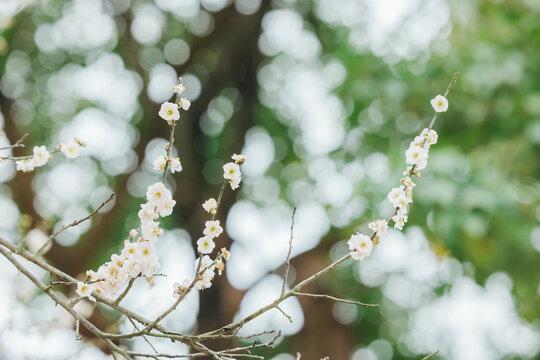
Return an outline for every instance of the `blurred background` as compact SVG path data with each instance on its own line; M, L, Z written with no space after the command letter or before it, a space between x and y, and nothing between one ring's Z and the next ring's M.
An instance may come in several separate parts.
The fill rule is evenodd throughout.
M179 331L194 332L212 330L270 301L279 293L293 206L297 207L291 281L301 280L347 252L346 241L352 232L367 231L367 223L393 212L384 197L405 171L404 152L412 138L429 124L433 111L428 101L445 90L456 70L462 74L449 97L450 107L434 125L440 136L415 190L415 200L405 232L391 231L369 258L360 263L347 262L311 286L308 291L381 304L381 308L365 308L310 298L290 299L283 308L295 319L292 325L276 310L243 327L244 334L259 329L281 329L287 336L273 349L258 352L269 359L284 360L321 358L363 360L418 359L438 349L440 359L537 359L540 348L540 1L534 0L79 0L4 0L0 1L0 148L29 132L26 144L52 147L76 135L88 143L80 159L69 161L60 156L33 173L16 173L12 162L0 163L0 235L15 243L26 237L29 246L76 218L83 217L115 191L117 201L91 220L60 235L45 259L69 274L83 278L85 269L95 269L119 249L131 228L137 226L137 211L148 185L160 179L150 163L163 152L169 127L157 115L159 104L173 97L172 86L182 74L192 106L179 122L174 152L181 158L184 171L168 178L178 205L162 224L166 231L159 245L163 274L152 291L140 280L125 305L151 318L171 304L172 283L193 275L194 243L201 234L206 217L200 203L218 194L223 165L234 152L248 155L239 192L227 191L218 217L227 227L216 246L231 248L232 257L225 275L202 294L194 294L164 324ZM25 281L5 259L0 259L0 359L107 359L106 349L86 332L83 341L76 341L73 320ZM131 325L114 313L81 302L79 310L107 331L131 331ZM164 342L156 345L165 351L188 352L181 345ZM123 343L137 350L149 350L144 342Z

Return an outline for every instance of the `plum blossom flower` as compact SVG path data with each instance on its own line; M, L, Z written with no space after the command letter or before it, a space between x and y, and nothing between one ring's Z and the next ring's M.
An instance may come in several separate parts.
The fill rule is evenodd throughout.
M168 200L172 198L172 196L170 192L161 181L148 186L146 194L149 203L159 208Z
M170 167L171 173L176 173L182 171L182 166L179 158L176 158L171 161L171 165Z
M356 260L361 260L366 257L370 254L373 248L373 244L369 236L362 234L358 233L352 235L348 242L349 250L351 250L351 257Z
M66 144L61 144L60 147L60 151L69 159L77 158L79 156L80 150L80 144L75 141L71 140Z
M81 297L86 297L90 300L94 302L97 300L92 296L93 289L93 285L81 282L77 282L77 288L76 293Z
M368 225L371 230L375 232L377 237L381 237L385 235L388 229L388 225L386 221L387 220L377 220L373 222L372 222Z
M182 98L178 100L178 103L181 108L186 111L190 109L191 104L190 100L189 100L185 98Z
M164 102L161 106L160 110L158 113L161 118L167 121L175 121L179 119L180 118L180 114L177 105L173 103L168 102Z
M198 247L197 248L198 252L204 254L210 254L213 250L215 246L214 242L211 237L206 236L202 236L204 237L199 238L197 242Z
M162 155L158 156L153 162L153 168L154 170L163 171L167 163L167 159Z
M392 219L394 222L394 228L398 230L402 230L405 223L407 222L408 218L408 217L405 212L399 211L398 212L398 213L392 217Z
M211 213L217 209L218 205L215 199L213 198L211 198L207 200L201 205L206 212Z
M405 153L406 155L406 163L411 165L415 165L420 170L426 167L427 163L428 153L425 149L419 146L415 145L411 145Z
M445 97L441 95L437 95L434 99L431 100L431 104L433 108L436 112L446 112L448 108L448 101Z
M22 160L16 161L15 166L16 164L16 170L19 171L26 172L30 172L34 170L35 166L34 161L33 163L32 159L26 159Z
M50 153L47 150L45 146L34 146L33 149L33 154L32 163L33 161L35 167L37 167L45 165L48 161L50 157Z
M204 228L203 234L211 238L215 238L219 236L223 231L223 229L220 225L220 221L218 220L214 220L216 221L206 221L205 226L205 230Z

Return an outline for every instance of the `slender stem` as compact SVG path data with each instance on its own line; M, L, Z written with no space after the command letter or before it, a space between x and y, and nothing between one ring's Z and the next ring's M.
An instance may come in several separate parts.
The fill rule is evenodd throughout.
M125 298L132 287L136 279L136 277L132 277L129 282L126 288L118 298L114 301L113 305L115 306L119 305L121 301Z
M448 86L444 94L444 97L447 97L450 92L455 84L460 74L460 72L455 72L452 80ZM434 125L436 120L437 120L439 113L440 112L435 112L435 113L429 126L430 131Z
M215 211L212 215L211 220L214 221L216 217L217 213L217 209L218 210L222 200L222 197L226 188L227 184L229 183L228 180L224 180L220 189L220 193L219 191L217 202L216 200L217 205Z
M288 253L286 259L286 264L284 277L282 287L281 293L282 297L285 292L286 287L288 279L288 275L290 270L290 260L291 256L293 239L294 221L296 211L296 207L295 207L292 214L291 218L291 222L290 235Z
M297 296L302 296L318 298L323 298L339 302L350 304L358 305L366 307L379 307L379 304L367 304L352 300L348 300L335 297L329 295L321 294L315 294L307 293L295 292L294 295Z
M49 237L45 243L37 252L35 256L40 257L53 239L61 233L71 227L76 226L89 219L105 206L108 203L115 198L115 193L112 193L108 199L106 200L88 215L84 218L73 221L71 224L64 226Z
M12 161L21 160L32 159L33 157L33 155L26 155L24 156L16 156L18 157L10 156L0 156L0 159L5 160L14 160ZM54 150L49 152L50 155L60 152L60 150L56 150L56 149Z
M438 354L439 354L439 350L436 351L428 355L421 360L426 360Z
M0 147L0 151L3 150L12 149L18 147L25 147L24 143L23 142L25 139L29 134L27 133L25 133L22 137L17 140L15 144L4 147Z
M167 145L166 146L167 162L166 160L165 166L163 170L162 182L165 183L167 174L168 173L169 163L169 159L171 152L171 150L175 140L174 133L177 124L176 121L172 121L168 124L170 124L170 128L169 141Z

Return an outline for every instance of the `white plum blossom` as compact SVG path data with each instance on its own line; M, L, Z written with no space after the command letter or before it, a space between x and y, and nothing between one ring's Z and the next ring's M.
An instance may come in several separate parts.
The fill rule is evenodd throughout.
M132 258L136 255L137 249L137 243L133 243L128 240L125 240L124 243L124 247L121 252L121 256L125 259Z
M217 209L218 205L216 200L214 198L210 198L203 203L202 206L205 211L209 213L212 213L212 211Z
M232 190L234 190L238 188L240 184L241 180L241 177L239 176L229 180L230 185Z
M205 226L205 230L204 228L203 234L211 238L215 238L219 236L223 231L223 229L220 225L220 221L218 220L214 220L216 221L206 221Z
M392 189L387 196L391 204L396 208L399 204L399 199L406 196L404 186L400 186L400 187Z
M35 166L34 161L33 163L32 159L23 159L25 160L20 160L15 162L16 168L17 171L28 172L30 172L34 170Z
M162 155L158 156L153 162L153 168L154 170L163 171L167 163L167 159Z
M411 145L405 152L406 158L406 163L412 165L416 165L416 168L420 170L426 167L427 163L428 153L425 149L419 146L415 145Z
M141 273L141 266L139 262L136 258L131 258L125 261L123 266L124 268L130 276L134 278L140 275Z
M172 159L170 167L171 173L176 173L182 171L182 166L179 158Z
M430 145L436 144L438 139L438 135L436 131L431 129L425 128L422 132L420 136L423 138L426 138L426 143Z
M225 178L223 179L231 180L237 177L241 176L240 168L238 164L231 162L229 162L223 166L224 173L223 177Z
M162 182L158 182L151 185L147 188L146 196L149 203L159 208L168 200L172 199L171 193L165 186Z
M172 199L168 199L164 202L163 202L162 206L158 208L159 214L159 216L164 217L168 216L172 214L172 211L176 203L176 201Z
M204 236L200 238L199 238L197 242L198 247L197 248L198 252L204 254L210 254L213 250L215 246L215 244L212 238L208 236Z
M34 146L33 149L33 154L32 163L33 161L35 167L39 167L45 165L48 161L50 157L50 153L47 150L45 146Z
M356 260L361 260L366 257L370 254L373 248L373 244L369 236L362 234L358 233L352 235L348 242L349 250L351 250L351 257Z
M188 111L191 105L191 102L187 99L185 98L181 98L178 102L182 109Z
M371 230L375 232L377 237L381 237L385 235L388 229L388 225L386 220L377 220L373 222L372 222L368 225Z
M154 219L155 211L155 206L149 203L146 203L141 205L141 210L139 210L138 214L139 220L140 218L141 223L152 222L155 218Z
M416 186L416 185L409 176L406 176L401 179L401 183L407 188L409 188L411 189Z
M146 223L141 223L141 231L143 239L151 241L152 240L156 240L160 233L159 223L155 222L150 222Z
M400 230L402 230L405 223L407 222L408 218L408 217L405 212L398 211L398 213L392 217L393 222L394 220L394 225L395 229Z
M201 280L197 281L195 285L199 290L204 290L202 289L208 288L212 285L212 281L215 275L215 267L212 260L208 255L204 255L201 259L200 270L199 267L199 258L195 260L195 270L199 269L201 273Z
M231 186L231 189L236 190L234 189L238 188L241 181L241 174L239 165L235 163L231 162L229 162L223 166L224 173L223 178L224 176L224 179L228 180Z
M180 114L178 109L178 105L174 104L176 103L165 102L161 105L161 107L158 113L161 118L167 121L175 121L179 119L180 118Z
M437 95L434 99L431 100L431 104L433 108L436 112L446 112L448 108L448 101L445 97L441 95Z
M80 144L73 140L69 140L67 144L61 144L60 147L60 151L64 154L66 158L71 159L76 158L79 156L80 150Z
M77 285L76 293L81 297L85 297L94 302L97 300L92 296L93 288L94 290L93 284L89 284L81 282L78 282Z

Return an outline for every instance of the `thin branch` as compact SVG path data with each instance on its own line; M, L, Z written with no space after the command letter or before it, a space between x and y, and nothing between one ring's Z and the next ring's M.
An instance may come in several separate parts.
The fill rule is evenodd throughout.
M171 151L173 145L175 140L174 133L176 126L176 121L171 121L169 124L170 128L169 141L166 146L167 162L166 160L165 166L163 170L162 183L164 183L165 185L166 177L168 172L169 164L169 159ZM175 102L177 102L178 99L178 95L177 98Z
M113 199L115 198L115 193L112 193L108 199L106 200L88 215L84 218L73 221L71 224L64 226L50 236L42 247L38 251L34 257L40 257L51 242L54 238L64 231L71 227L76 226L85 221L89 219L94 215Z
M280 311L289 321L291 323L293 323L292 317L285 312L280 306L276 306L276 309Z
M15 144L8 146L4 147L0 147L0 151L3 150L12 149L18 147L25 147L24 143L23 142L25 139L29 134L27 133L25 133L21 138L17 140Z
M439 354L439 350L436 351L428 355L421 360L426 360L438 354Z
M452 80L448 86L444 94L444 97L447 97L450 92L455 84L460 74L460 72L455 72ZM431 130L435 123L440 113L436 111L429 126L430 131Z
M281 295L282 297L285 293L286 285L287 285L289 272L290 268L290 261L292 249L293 237L294 224L295 214L297 209L298 208L294 207L291 218L291 222L290 235L288 252L286 260L285 272L282 286Z
M145 335L142 335L142 337L148 344L157 355L158 352L152 344L147 338ZM136 324L134 320L129 317L127 317L127 318L133 326L136 329L134 330L140 331L140 330Z
M136 279L136 277L132 277L129 282L126 288L113 303L113 307L114 305L115 307L120 304L120 303L125 297L128 293L132 287Z
M343 299L323 294L313 294L309 293L295 292L294 296L303 296L317 298L323 298L335 301L344 303L357 305L367 307L378 307L381 305L377 304L369 304L356 301L352 300Z

